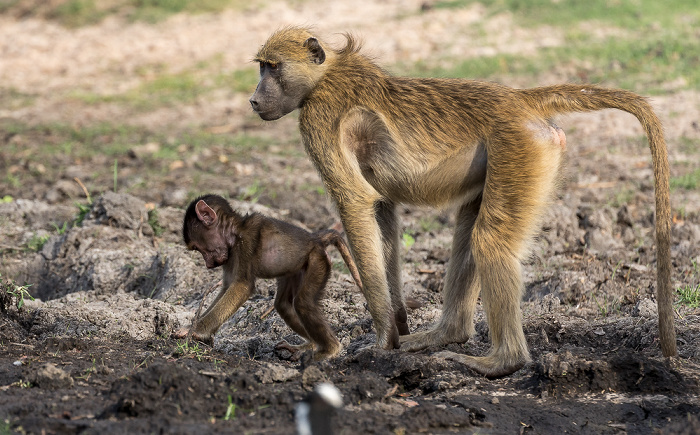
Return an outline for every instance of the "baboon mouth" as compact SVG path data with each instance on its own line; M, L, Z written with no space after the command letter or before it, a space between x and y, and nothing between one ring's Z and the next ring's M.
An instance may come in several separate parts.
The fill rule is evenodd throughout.
M283 115L281 115L277 113L268 111L256 110L254 109L255 113L262 119L266 121L271 121L279 119Z

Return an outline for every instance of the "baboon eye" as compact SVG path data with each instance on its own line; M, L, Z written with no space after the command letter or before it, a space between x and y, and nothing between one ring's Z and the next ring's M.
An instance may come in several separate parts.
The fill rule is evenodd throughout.
M260 74L262 75L264 71L266 68L271 71L276 71L278 67L278 64L274 64L269 62L260 62Z

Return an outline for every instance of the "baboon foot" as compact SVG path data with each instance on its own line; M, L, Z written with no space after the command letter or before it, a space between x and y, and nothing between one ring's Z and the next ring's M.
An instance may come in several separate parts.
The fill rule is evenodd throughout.
M205 334L192 331L191 338L209 345L213 345L213 336L210 334ZM171 334L171 338L181 339L183 338L187 338L190 332L190 328L181 328Z
M495 354L491 354L484 357L475 357L448 351L444 351L431 355L433 356L458 362L468 367L478 373L488 378L496 378L510 375L524 366L530 359L529 355L510 355L510 356Z
M399 336L399 330L394 323L391 328L381 331L377 328L377 339L376 346L386 350L397 349L401 347Z
M293 345L284 340L283 340L276 344L275 349L283 349L288 351L293 354L300 351L312 350L316 349L314 343L307 341L299 345Z
M459 333L450 333L444 332L450 328L443 327L438 325L427 331L418 332L410 335L405 335L400 337L401 345L401 350L410 351L418 351L426 348L430 346L440 345L444 345L452 343L464 343L471 337L472 333L467 332Z
M405 308L401 308L395 312L395 321L398 332L400 336L409 335L409 329L407 321L407 313Z
M338 355L342 347L339 342L336 342L323 349L319 349L318 351L314 353L313 358L315 361L319 361L332 358Z

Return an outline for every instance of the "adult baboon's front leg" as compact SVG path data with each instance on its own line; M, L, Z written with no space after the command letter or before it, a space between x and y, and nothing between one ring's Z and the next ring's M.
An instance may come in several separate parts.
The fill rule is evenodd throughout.
M358 267L363 286L362 291L367 301L377 334L377 346L386 349L398 348L400 344L390 292L387 281L387 277L384 260L384 251L380 227L375 214L375 202L365 202L352 204L339 204L339 212L355 259Z
M409 335L407 319L407 315L401 280L400 257L400 227L395 205L391 202L381 201L376 204L376 214L378 223L381 230L386 274L395 320L399 335Z
M461 206L457 216L457 222L452 247L452 252L445 279L443 292L444 300L442 316L439 322L427 331L415 333L409 336L401 337L402 349L410 351L417 351L432 345L439 345L451 343L464 343L474 334L473 316L480 288L471 247L472 232L481 203L481 197Z

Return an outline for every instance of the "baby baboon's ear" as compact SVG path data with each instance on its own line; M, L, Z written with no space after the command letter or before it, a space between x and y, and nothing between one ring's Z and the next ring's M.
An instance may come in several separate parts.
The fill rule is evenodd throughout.
M326 57L325 52L316 38L310 36L302 45L308 49L310 55L311 61L316 64L320 64L324 63Z
M196 213L199 220L206 226L211 226L216 222L217 218L216 212L203 200L200 200L196 205Z

